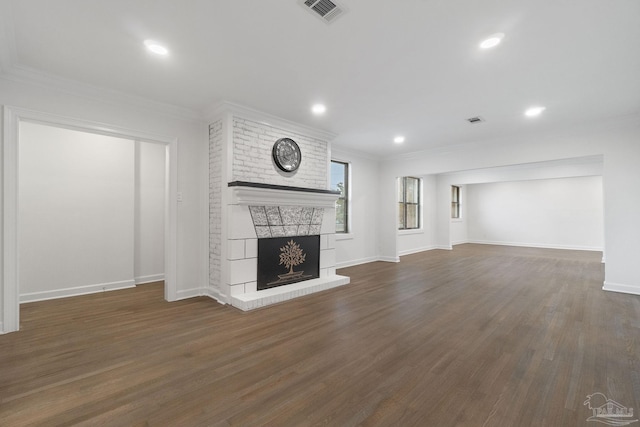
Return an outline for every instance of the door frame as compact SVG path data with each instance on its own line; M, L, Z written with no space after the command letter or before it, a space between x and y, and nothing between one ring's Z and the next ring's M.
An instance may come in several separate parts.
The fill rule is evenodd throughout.
M2 300L2 316L0 320L0 333L19 331L19 277L18 250L19 201L18 194L19 166L18 159L20 122L30 122L62 128L138 141L156 143L165 145L165 193L164 208L165 212L164 233L165 246L164 253L165 277L164 298L168 301L177 301L177 187L177 138L159 135L127 129L101 123L59 116L52 114L11 106L4 106L3 118L2 165L3 180L2 203L3 217L2 226L2 275L0 283Z

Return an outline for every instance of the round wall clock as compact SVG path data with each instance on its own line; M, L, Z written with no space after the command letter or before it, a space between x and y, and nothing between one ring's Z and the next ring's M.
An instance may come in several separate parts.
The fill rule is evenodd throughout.
M295 141L289 138L281 138L276 141L273 146L272 153L274 161L279 168L286 172L293 172L298 169L301 162L301 152L299 147Z

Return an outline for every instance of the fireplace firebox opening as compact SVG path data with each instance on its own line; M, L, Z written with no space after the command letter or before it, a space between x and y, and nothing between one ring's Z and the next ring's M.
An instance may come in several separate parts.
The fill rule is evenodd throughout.
M300 236L269 238L258 239L258 256L257 291L312 279L319 277L320 253L320 235Z

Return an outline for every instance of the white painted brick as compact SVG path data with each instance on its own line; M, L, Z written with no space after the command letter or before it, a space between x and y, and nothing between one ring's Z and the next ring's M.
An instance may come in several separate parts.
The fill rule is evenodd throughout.
M222 121L213 122L209 127L209 189L210 187L209 210L210 236L209 235L210 256L209 260L210 264L209 287L222 291L221 262L221 247L222 243L221 238L222 208L221 190L222 176Z
M229 281L231 285L255 281L257 277L257 259L243 259L241 260L233 260L229 261Z
M321 234L331 234L335 233L335 227L336 217L335 208L325 208L323 217L321 230Z
M321 235L320 238L320 248L321 250L328 249L328 235Z
M257 282L255 281L253 282L249 282L245 284L245 292L248 293L253 292L257 292Z
M328 249L326 250L321 250L320 253L320 268L326 268L335 267L336 262L335 261L335 249Z
M280 185L287 185L312 188L325 189L328 171L328 163L327 142L282 129L276 128L248 120L236 117L233 121L233 165L232 174L233 180L237 180ZM272 145L278 139L283 137L292 137L299 145L303 155L303 160L301 166L295 174L284 176L273 163L271 156Z
M336 241L335 234L328 234L327 237L327 249L333 249L336 247L335 244Z
M230 295L240 295L245 293L246 292L244 284L238 284L236 285L232 285L228 288L230 288Z
M257 271L257 240L250 214L246 206L222 206L222 192L226 186L226 179L222 176L223 156L226 149L231 150L232 167L229 176L234 180L312 188L326 189L329 164L328 151L328 142L285 129L270 126L240 117L234 117L231 123L232 141L225 142L223 121L218 121L209 125L209 181L210 255L209 259L210 287L214 287L223 295L238 295L244 293L257 291L256 275ZM298 143L303 155L303 161L297 172L291 175L282 173L274 164L271 154L273 143L281 137L290 137ZM321 276L335 275L335 216L335 209L325 209L321 234L320 272ZM223 211L231 220L227 232L229 240L222 243L222 217ZM222 278L221 259L223 244L227 246L228 268L224 270L227 277Z
M228 240L228 250L227 255L228 259L232 260L243 259L245 258L245 240Z
M257 258L258 254L258 239L249 239L245 240L245 258Z
M228 238L231 239L256 239L257 237L249 210L247 206L231 205L227 207L228 217L233 219L233 221L229 221Z

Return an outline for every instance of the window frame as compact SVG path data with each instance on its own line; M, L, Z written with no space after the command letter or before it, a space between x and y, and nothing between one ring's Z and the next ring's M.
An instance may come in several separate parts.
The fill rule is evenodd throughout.
M397 227L398 231L403 231L422 230L422 179L417 177L410 176L398 177L398 197L402 192L402 200L398 199L398 209L397 213L398 222ZM407 202L407 180L415 180L417 184L417 202ZM408 210L407 206L416 206L416 213L417 227L407 227ZM401 207L402 207L403 217L402 222L400 222Z
M350 200L351 200L350 194L351 182L351 166L350 162L334 159L330 159L330 167L335 163L344 166L344 194L341 194L336 201L336 227L335 234L343 236L351 234L351 226L350 222L351 212ZM344 231L338 231L338 205L340 200L343 200L344 214ZM330 171L330 186L333 191L334 187L332 179L332 174Z
M452 185L451 188L451 219L455 219L458 220L462 218L461 203L461 190L460 186Z

